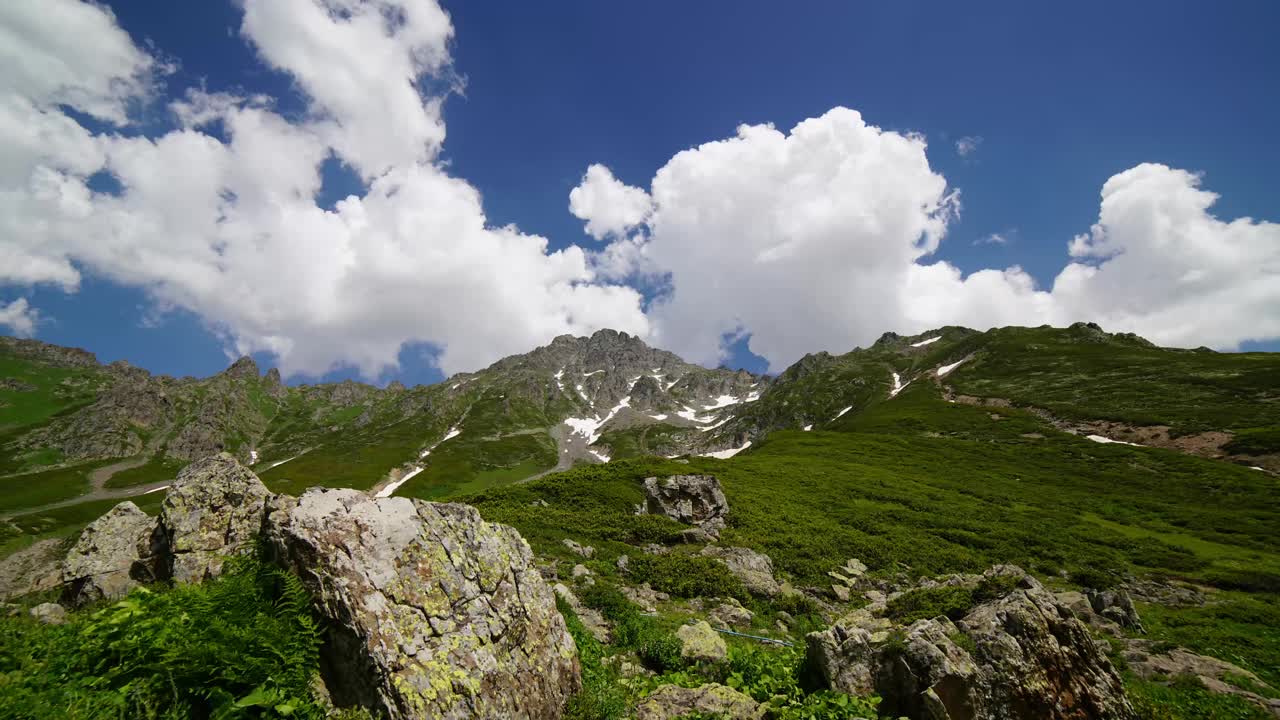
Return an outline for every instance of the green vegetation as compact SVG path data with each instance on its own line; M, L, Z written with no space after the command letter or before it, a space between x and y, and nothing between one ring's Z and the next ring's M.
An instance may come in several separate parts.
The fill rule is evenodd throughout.
M111 459L0 478L0 512L13 512L70 499L90 491L89 475L94 469L112 463Z
M1273 448L1280 413L1280 353L1215 353L1158 348L1134 336L1108 335L1079 324L1069 329L1037 328L1002 328L985 333L980 353L949 376L949 382L961 393L1009 399L1017 404L1047 408L1059 416L1080 420L1115 420L1141 425L1168 425L1175 434L1227 429L1264 428Z
M112 475L103 485L107 488L119 488L143 485L172 480L187 465L187 461L162 457L152 457L144 464L137 467L120 471Z
M0 352L0 430L9 430L33 425L47 421L56 415L86 405L94 400L102 384L98 371L89 369L52 367Z
M1126 688L1140 720L1272 720L1273 716L1245 699L1213 693L1203 688L1195 678L1177 678L1170 685L1131 678L1126 678Z
M627 574L638 583L647 582L656 590L683 598L724 596L746 600L748 595L740 580L730 572L724 564L715 559L682 552L673 552L661 555L639 555L629 559Z
M982 579L976 588L956 585L913 589L888 602L886 615L905 626L919 620L945 616L953 620L959 620L974 606L983 602L1004 596L1014 589L1017 579L1012 576L997 576Z
M216 581L159 591L136 590L125 599L99 610L86 610L71 614L67 625L41 625L24 615L0 620L0 717L25 718L322 718L326 715L311 693L311 683L318 670L319 631L311 618L309 597L296 578L250 557L231 562L228 573Z

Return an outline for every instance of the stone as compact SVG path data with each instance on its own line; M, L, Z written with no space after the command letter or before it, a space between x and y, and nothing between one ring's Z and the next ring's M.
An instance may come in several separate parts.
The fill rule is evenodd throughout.
M1090 591L1086 593L1089 602L1094 612L1124 628L1140 632L1145 632L1133 602L1128 592L1118 588L1118 590Z
M728 505L719 482L713 475L677 475L664 478L650 477L643 482L646 494L645 511L650 514L658 514L686 524L697 525L715 521L722 523L728 511Z
M646 612L655 614L657 603L669 600L669 594L653 590L647 582L635 587L624 585L620 586L621 591L627 599L638 605Z
M87 526L62 563L61 580L64 586L63 600L74 605L100 600L121 598L139 584L153 581L157 574L157 559L152 547L159 521L140 510L133 502L124 501Z
M754 595L765 597L775 597L781 592L781 588L773 575L772 561L768 556L743 547L730 547L708 546L699 554L717 559L724 563L733 574L741 580L745 588Z
M53 624L60 625L66 623L66 610L60 604L48 602L33 606L28 613L39 622L45 624Z
M844 602L848 602L851 597L851 593L850 588L844 585L836 584L832 584L832 592L839 601Z
M713 608L708 615L708 619L713 623L722 627L750 627L754 615L751 611L743 607L735 600L730 600Z
M591 634L599 641L606 644L612 640L612 626L604 617L600 611L583 605L574 593L568 587L561 583L555 583L552 587L554 593L570 606L579 619Z
M577 564L572 569L571 575L572 574L573 579L588 578L593 574L585 565Z
M573 552L581 557L589 559L593 557L595 553L593 546L584 546L570 539L564 539L563 544Z
M705 621L698 621L681 626L676 633L682 644L681 651L681 657L690 660L700 662L718 662L724 660L727 656L727 645L721 636Z
M251 552L262 528L265 504L271 494L256 476L228 453L224 452L192 463L182 470L166 494L160 513L160 551L168 557L167 576L177 582L195 583L220 575L224 561L234 555Z
M1276 717L1280 717L1280 699L1263 697L1247 689L1238 687L1234 684L1240 677L1256 687L1267 685L1255 673L1223 660L1194 653L1182 648L1176 648L1163 652L1153 652L1156 643L1146 640L1128 640L1123 656L1134 674L1139 678L1158 681L1168 678L1189 676L1194 678L1206 689L1212 692L1240 697L1268 711Z
M629 556L625 554L621 554L617 559L615 564L619 572L626 573L629 566Z
M918 720L1133 720L1135 712L1125 696L1122 680L1084 624L1031 576L1012 566L996 566L985 576L1010 575L1017 577L1017 587L1003 596L977 605L955 624L945 617L917 621L906 628L886 629L887 621L866 610L855 611L826 631L811 633L807 638L808 660L831 689L852 694L882 696L881 713Z
M555 605L552 592L536 570L531 549L513 528L483 521L475 509L467 505L433 503L401 497L374 498L356 490L312 488L297 499L279 496L270 503L265 525L268 547L276 562L297 574L312 594L315 610L325 620L326 632L321 653L321 674L337 706L359 705L392 720L415 718L560 718L565 701L581 687L577 650Z
M0 560L0 598L14 598L33 593L56 589L61 584L61 573L60 566L63 555L62 540L51 538L34 542L29 546L12 553Z
M639 703L635 711L635 720L668 720L693 715L741 719L751 719L763 717L761 707L750 697L738 691L723 685L713 683L693 688L685 688L674 685L662 685Z

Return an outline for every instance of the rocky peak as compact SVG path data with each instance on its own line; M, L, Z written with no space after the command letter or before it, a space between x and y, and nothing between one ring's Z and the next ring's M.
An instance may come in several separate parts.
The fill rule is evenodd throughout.
M224 376L236 379L252 377L256 379L259 375L259 369L255 361L250 356L246 355L241 357L237 360L222 373Z

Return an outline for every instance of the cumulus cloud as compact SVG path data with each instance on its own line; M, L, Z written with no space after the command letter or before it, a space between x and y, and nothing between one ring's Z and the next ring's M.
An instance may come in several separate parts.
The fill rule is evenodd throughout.
M24 298L20 298L5 305L0 305L0 327L7 327L15 335L21 337L31 337L34 333L37 320L37 311L29 306L28 301Z
M983 140L982 136L966 136L959 139L955 142L955 148L958 155L962 157L968 157L977 151Z
M1280 226L1247 218L1225 223L1208 212L1217 196L1200 188L1198 176L1159 165L1143 165L1115 176L1103 186L1099 223L1068 246L1072 258L1047 290L1020 268L988 269L966 275L949 263L929 260L959 209L958 194L929 166L923 138L877 129L852 110L840 108L803 122L785 134L770 126L742 126L735 136L678 153L654 176L650 190L652 209L642 233L612 242L621 257L642 257L653 271L667 274L671 290L654 302L650 312L658 342L703 363L715 363L725 351L720 338L750 335L749 348L779 370L812 350L844 351L870 342L887 329L911 334L951 323L979 328L1095 321L1112 330L1138 332L1161 344L1232 349L1244 340L1280 337Z
M487 224L476 188L446 172L436 158L445 134L439 97L421 93L422 75L448 75L450 18L433 2L342 3L342 13L321 0L245 0L242 33L266 64L289 74L310 103L304 119L287 119L271 110L272 99L193 90L171 107L178 127L161 135L94 134L58 109L63 103L115 123L127 123L129 107L148 96L157 63L129 40L106 9L74 0L25 0L0 9L0 58L31 54L34 69L0 77L0 284L53 284L74 292L84 270L148 291L158 307L182 307L197 313L238 352L274 352L285 372L318 374L349 363L372 377L393 366L404 343L423 342L440 348L435 360L445 372L471 369L566 333L583 334L608 326L646 336L649 326L635 289L601 282L586 254L576 246L550 253L546 238ZM342 200L330 211L316 206L323 161L335 155L366 179L368 192ZM86 180L98 172L110 173L122 187L117 195L91 191ZM85 42L65 40L67 17L83 26Z
M616 179L609 168L599 164L592 164L587 170L578 186L572 189L569 196L569 209L574 216L585 220L585 231L599 241L611 236L621 236L644 221L651 211L651 201L648 194L642 189L627 185Z

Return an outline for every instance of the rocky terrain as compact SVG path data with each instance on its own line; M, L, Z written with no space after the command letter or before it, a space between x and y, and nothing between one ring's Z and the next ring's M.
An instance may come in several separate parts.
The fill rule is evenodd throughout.
M145 637L164 602L191 603L192 612L262 617L293 607L291 638L315 637L314 650L289 655L293 685L213 674L229 688L224 699L194 694L185 703L278 709L235 716L404 717L1115 718L1279 717L1280 554L1276 553L1279 361L1271 354L1171 350L1081 324L1070 328L942 329L910 338L887 334L870 348L810 355L776 377L697 367L620 332L569 338L425 388L338 383L291 387L245 358L210 379L158 377L121 363L103 366L85 352L6 338L0 348L0 514L0 591L13 603L0 652L12 707L71 701L36 682L62 647L89 658L114 644L76 646L106 624ZM270 569L266 600L224 599L244 590L246 557ZM85 673L74 701L89 707L113 678ZM284 663L285 649L261 666L244 637L245 670ZM111 692L140 693L147 674Z

